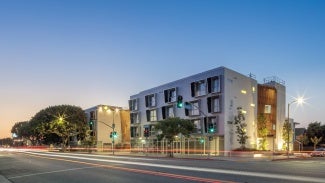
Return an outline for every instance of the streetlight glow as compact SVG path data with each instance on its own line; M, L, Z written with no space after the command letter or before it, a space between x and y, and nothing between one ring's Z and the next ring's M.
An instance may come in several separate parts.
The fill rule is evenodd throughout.
M288 104L288 112L287 110L288 116L287 116L288 118L287 119L288 125L292 125L290 123L290 105L294 103L298 103L296 104L301 105L303 104L305 99L302 97L297 97L299 98L294 98L294 100L289 103ZM290 141L289 143L290 139L290 132L288 128L287 133L288 137L287 138L287 156L289 159L289 149L290 151L289 145ZM295 127L293 126L292 126L293 128Z
M302 97L298 97L300 98L296 99L298 104L303 104L304 102L304 98Z

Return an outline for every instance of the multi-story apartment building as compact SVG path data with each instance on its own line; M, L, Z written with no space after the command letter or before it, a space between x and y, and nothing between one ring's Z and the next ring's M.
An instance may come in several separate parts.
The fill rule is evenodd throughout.
M92 133L91 133L95 138L96 143L98 150L103 150L108 149L109 151L112 147L114 137L114 146L117 147L129 148L130 144L130 115L129 110L124 109L121 107L112 106L108 105L98 105L85 110L87 116L87 120L89 123ZM113 131L116 132L116 136L111 136L113 135Z
M239 107L244 114L247 127L248 142L245 147L256 148L258 144L257 125L257 119L258 113L264 112L277 111L272 118L271 124L267 124L272 128L271 134L278 134L280 120L284 120L285 98L284 86L280 83L271 80L266 82L262 85L258 85L257 81L251 74L249 77L224 67L220 67L208 71L197 74L175 81L153 88L141 92L135 95L130 96L129 105L130 109L131 131L131 146L134 147L141 145L144 140L144 130L149 130L150 137L145 140L152 141L156 138L156 133L154 127L157 121L165 119L169 117L178 117L192 120L196 127L195 131L192 135L192 139L197 140L204 138L204 146L208 151L217 154L219 154L241 147L237 140L236 128L234 124L234 118L238 112ZM277 91L276 95L283 91L283 95L264 101L259 105L258 88L264 88ZM190 107L176 108L177 96L183 96L183 102L189 103ZM211 123L214 128L214 133L209 133L207 127ZM279 139L278 136L271 138L274 140L275 138ZM190 147L198 147L194 145ZM282 90L279 93L278 89Z

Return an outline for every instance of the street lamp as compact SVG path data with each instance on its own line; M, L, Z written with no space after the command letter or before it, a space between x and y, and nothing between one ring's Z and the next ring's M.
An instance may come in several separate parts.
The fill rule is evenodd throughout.
M288 119L287 123L288 122L287 137L287 158L289 158L289 148L290 150L289 146L290 136L289 125L291 125L290 122L290 105L294 103L303 104L304 102L304 98L302 97L298 97L300 98L297 98L289 103L288 104L288 109L287 114L288 112L288 117L287 121Z
M113 120L112 127L113 132L112 141L112 152L114 156L114 150L115 136L116 132L115 134L115 119L114 121L115 117L115 112L117 112L120 110L117 108L114 109L110 108L107 110L110 112L112 112L112 116ZM105 107L107 107L106 105Z
M112 129L112 153L114 156L114 145L116 136L115 127L116 126L115 123L115 113L120 111L118 107L106 106L100 106L100 109L98 110L102 111L102 109L103 109L109 113L113 112L112 113L112 125L106 124L105 122L101 121L96 120L98 121L96 122L99 122L103 124Z

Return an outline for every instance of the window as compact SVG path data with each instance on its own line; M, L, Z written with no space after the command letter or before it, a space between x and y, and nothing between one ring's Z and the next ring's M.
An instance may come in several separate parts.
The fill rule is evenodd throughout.
M166 106L162 107L162 118L165 119L170 117L174 117L175 116L174 113L174 107L172 106Z
M185 109L185 115L187 116L191 116L200 115L199 102L200 101L193 101L195 102L191 102L187 104L186 103L187 107L183 108Z
M138 110L138 99L131 99L133 100L129 100L129 107L130 111L133 111Z
M156 106L156 95L154 94L149 95L145 96L146 107L152 107Z
M174 102L176 101L176 88L171 88L173 89L164 90L164 93L165 103Z
M194 134L195 133L202 133L201 119L200 121L200 119L197 119L193 120L193 121L195 128Z
M221 92L220 80L221 76L214 76L216 77L212 77L207 79L208 87L208 93L216 93Z
M199 80L201 81L193 82L191 84L191 89L192 97L194 97L201 96L206 94L206 84L205 80Z
M131 137L135 138L133 137L139 137L139 128L137 127L132 127L130 128L131 132Z
M97 119L96 116L96 112L95 111L91 111L90 114L90 120L96 120Z
M264 113L270 114L271 112L271 105L265 105Z
M140 117L139 113L130 113L130 120L131 124L141 123L140 122L140 120L139 115Z
M150 122L154 121L157 121L157 110L155 109L153 110L148 110L146 111L147 115L147 121L152 121Z
M208 112L211 113L216 113L221 112L221 107L220 103L221 103L220 101L221 97L220 99L218 95L217 97L209 97L207 98Z

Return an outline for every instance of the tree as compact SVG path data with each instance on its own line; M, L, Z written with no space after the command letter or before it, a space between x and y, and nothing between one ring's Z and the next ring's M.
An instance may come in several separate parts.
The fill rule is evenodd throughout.
M307 145L309 142L309 140L306 134L307 133L304 133L302 134L298 136L297 135L297 139L302 145L302 151L304 147L303 145Z
M24 122L20 122L14 123L16 124L12 127L11 132L13 135L14 133L17 138L25 138L30 139L30 138L32 135L29 123L28 121L22 121Z
M258 117L258 121L257 128L258 137L262 138L261 139L259 142L260 147L262 150L266 150L267 144L267 136L269 132L269 130L267 128L268 119L266 117L262 112Z
M314 150L315 150L318 143L321 142L322 138L322 137L319 138L315 136L309 140L311 140L311 141L314 145Z
M158 122L155 126L156 132L161 131L162 133L157 135L158 140L163 140L161 139L166 138L168 141L169 147L170 147L175 137L176 136L180 134L181 134L187 137L192 133L195 127L193 122L189 120L183 119L181 119L177 117L172 117L174 118L168 118L164 120ZM173 157L173 155L172 151L168 151L170 152L168 156Z
M244 150L247 142L248 137L247 134L247 128L246 130L247 124L243 121L245 121L245 117L244 115L241 107L238 107L237 110L237 116L235 116L234 120L234 124L236 127L237 140L241 146L240 148Z
M290 120L286 120L283 126L282 135L283 140L285 143L283 145L283 149L286 149L289 153L289 145L290 141L292 141L293 134L292 127L289 121Z
M30 121L31 124L34 128L34 132L39 138L43 138L54 137L56 136L60 138L62 143L63 151L65 151L67 146L69 142L70 137L85 136L86 131L88 127L86 120L86 116L83 110L79 107L68 105L61 105L57 106L51 106L38 112Z
M323 135L322 132L321 123L316 121L316 122L309 123L308 128L307 126L307 130L306 132L308 137L311 138L315 137L315 136L319 137Z

